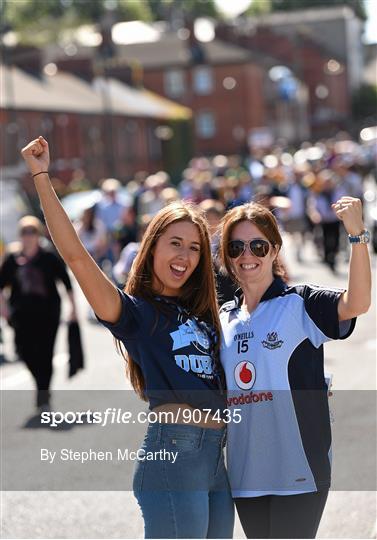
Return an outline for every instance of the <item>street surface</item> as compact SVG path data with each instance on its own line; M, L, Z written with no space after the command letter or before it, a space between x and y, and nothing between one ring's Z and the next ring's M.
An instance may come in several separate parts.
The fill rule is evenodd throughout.
M137 504L131 492L19 492L2 492L2 538L143 538L143 524ZM85 351L86 368L71 380L67 379L66 327L61 324L54 359L56 368L52 389L95 389L118 390L131 388L125 377L123 359L117 355L111 334L97 324L87 320L88 307L81 293L77 291L80 319ZM326 371L333 373L333 390L376 390L376 314L374 305L367 314L359 318L354 334L345 342L334 342L326 345ZM376 538L376 491L332 491L329 497L318 534L318 538ZM310 243L304 248L304 261L301 265L295 261L290 239L286 238L285 258L292 283L307 282L340 287L347 285L347 265L342 254L338 274L334 275L321 264ZM2 389L33 389L31 378L21 362L8 362L0 367ZM6 357L10 360L14 358L11 329L6 328L4 333ZM364 410L363 417L375 423L376 410ZM246 538L237 519L234 538ZM375 277L376 259L374 255L373 264ZM375 463L376 455L371 457L371 464ZM374 290L373 299L377 298Z

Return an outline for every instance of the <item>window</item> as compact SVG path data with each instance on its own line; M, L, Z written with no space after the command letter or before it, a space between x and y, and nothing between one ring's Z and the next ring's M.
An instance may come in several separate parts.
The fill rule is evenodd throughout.
M214 89L214 82L212 69L208 67L200 66L193 69L193 88L195 93L199 95L208 95L212 93Z
M185 91L184 71L175 69L177 70L170 70L165 72L164 77L164 82L165 92L167 96L174 97L182 97Z
M202 111L197 114L196 121L196 132L199 137L206 139L212 138L215 134L216 131L215 118L213 113L209 111Z

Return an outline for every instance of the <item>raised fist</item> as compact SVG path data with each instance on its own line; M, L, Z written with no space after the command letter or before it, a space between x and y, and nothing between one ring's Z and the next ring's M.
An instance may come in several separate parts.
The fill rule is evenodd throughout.
M47 141L41 136L37 137L39 138L33 140L26 146L21 150L22 157L23 157L32 175L36 174L43 171L48 171L49 166L50 162L49 149Z
M346 196L344 196L337 201L332 207L335 212L337 216L343 223L346 230L348 234L353 235L358 235L362 233L365 228L363 221L362 208L362 204L360 199Z

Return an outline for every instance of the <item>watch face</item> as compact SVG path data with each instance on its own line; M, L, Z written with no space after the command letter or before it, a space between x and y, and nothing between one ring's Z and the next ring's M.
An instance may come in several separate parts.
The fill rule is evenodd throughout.
M370 232L367 230L365 230L362 236L362 242L365 243L369 243L370 239Z

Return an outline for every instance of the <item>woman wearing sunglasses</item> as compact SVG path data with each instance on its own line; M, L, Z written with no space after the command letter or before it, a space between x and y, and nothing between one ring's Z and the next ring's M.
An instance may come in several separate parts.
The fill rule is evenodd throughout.
M282 273L277 258L283 242L272 212L258 204L250 203L233 209L224 216L221 231L221 255L223 264L229 274L240 286L233 301L223 305L221 312L222 340L221 360L225 369L228 392L228 407L240 409L241 421L228 426L228 471L233 495L242 525L248 538L315 538L326 501L330 484L330 459L331 435L323 359L323 344L329 340L346 338L354 331L355 317L369 310L371 294L371 273L367 244L369 236L363 224L361 200L343 196L332 208L343 223L352 246L347 291L310 285L287 286L281 277Z

